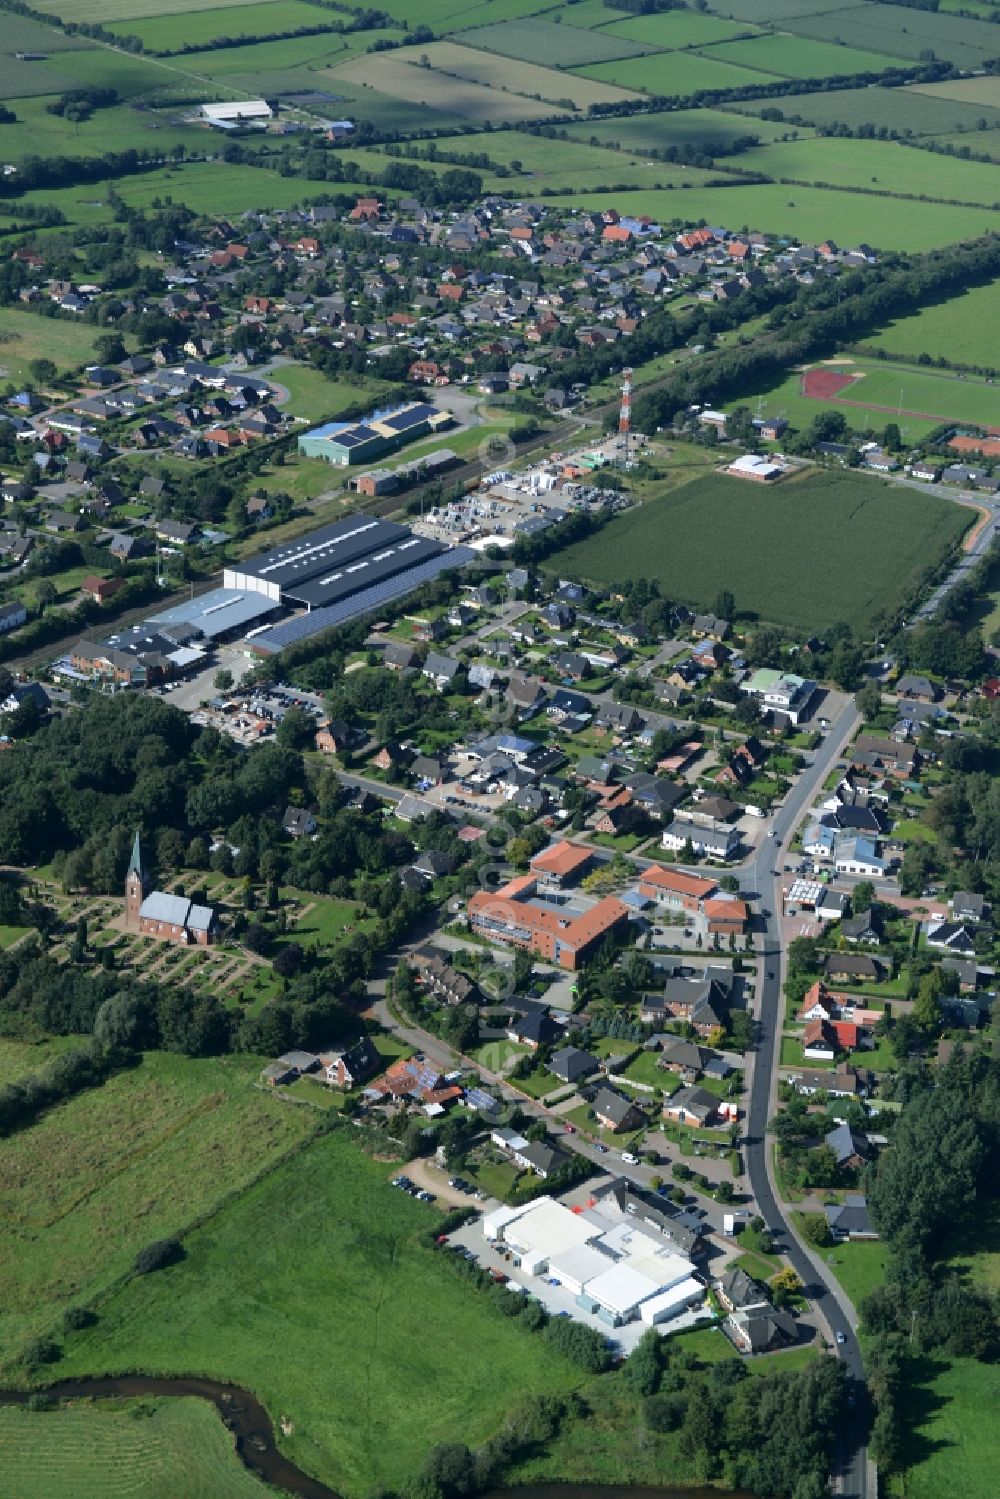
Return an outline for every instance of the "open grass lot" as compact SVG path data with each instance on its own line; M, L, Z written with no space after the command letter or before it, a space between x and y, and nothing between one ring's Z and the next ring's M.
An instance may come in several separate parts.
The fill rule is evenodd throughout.
M8 377L16 381L29 379L28 365L32 360L42 357L49 358L62 370L75 369L93 360L94 340L101 331L97 326L71 320L67 317L44 317L18 307L5 307L0 310L0 370Z
M846 10L796 17L788 26L798 34L833 41L840 41L895 57L918 59L922 52L929 50L965 69L981 68L986 59L996 55L996 42L990 23L918 10L901 21L894 5L862 4Z
M881 54L862 50L853 46L839 46L806 38L788 35L771 35L750 40L737 40L713 47L703 55L786 77L809 79L861 73L879 73L896 61Z
M38 1042L23 1041L5 1037L0 1039L0 1087L42 1069L49 1061L80 1044L81 1038L70 1036L49 1038Z
M484 190L529 197L542 185L556 192L596 190L609 183L628 184L636 188L666 189L686 183L701 187L718 178L712 172L655 161L642 161L635 156L577 140L555 142L520 131L510 130L464 135L453 140L441 136L438 141L443 150L482 151L502 165L521 162L521 174L513 177L483 173ZM351 150L350 158L360 166L383 170L387 159L379 153ZM423 168L445 172L448 164L420 163Z
M913 91L927 98L944 99L977 107L986 106L991 109L1000 109L1000 76L993 75L974 78L951 80L943 83L917 86Z
M971 97L965 103L961 94L931 94L915 87L889 89L877 87L818 92L791 96L777 102L773 100L743 101L725 106L726 110L756 116L763 110L779 107L786 120L801 119L817 125L844 123L853 126L864 123L919 135L938 134L954 130L977 130L980 119L986 119L990 126L1000 125L1000 80L976 79L953 84L935 85L934 88L961 89L968 84L994 83L994 108L984 100L977 102Z
M996 208L1000 203L1000 176L991 164L958 160L892 142L833 138L818 138L794 142L777 142L742 154L739 165L775 178L866 189L876 192L906 193L974 203Z
M786 125L708 109L688 109L645 113L609 120L597 120L575 123L565 127L570 138L617 146L623 151L642 153L650 149L689 145L699 146L710 152L715 148L722 150L735 140L753 135L766 143L788 132Z
M139 37L144 47L152 51L170 52L179 47L211 42L220 37L266 36L306 26L318 26L336 18L304 0L250 0L246 3L216 7L204 6L188 11L181 26L162 6L160 14L144 19L120 20L108 29Z
M1000 281L974 288L953 299L926 307L909 316L893 319L878 334L866 336L864 343L911 359L925 353L934 358L941 356L969 363L993 366L999 358L994 331L1000 319Z
M862 632L876 614L889 611L916 578L951 547L970 523L971 513L929 494L897 490L883 482L846 474L822 473L784 481L769 489L721 474L704 477L611 521L597 535L554 555L551 566L562 576L575 575L602 585L640 576L658 580L664 595L707 608L721 587L733 589L738 610L784 626L821 628L845 619Z
M276 367L273 372L274 381L288 389L291 400L281 403L292 415L304 418L311 422L334 418L350 406L369 399L375 404L391 386L388 382L353 378L340 380L332 379L319 370L307 365L288 364Z
M845 247L870 242L878 249L922 251L994 231L1000 224L998 213L985 208L956 208L947 205L886 198L874 204L871 196L843 191L832 192L812 187L775 185L725 187L669 192L597 194L583 192L570 199L556 199L587 208L615 207L623 214L650 214L663 224L675 219L684 225L703 219L709 223L793 236L811 244L830 236Z
M641 55L651 49L647 45L619 34L613 35L606 30L589 32L579 28L567 28L542 18L534 18L496 24L462 32L459 38L462 44L548 67L569 68L619 57L623 58Z
M65 1308L101 1292L128 1268L138 1247L182 1228L309 1133L313 1122L253 1086L261 1061L249 1058L194 1061L164 1053L149 1054L141 1065L63 1103L5 1142L0 1169L0 1343L9 1358L27 1338L50 1329Z
M626 61L602 63L582 70L585 77L630 88L650 95L669 96L687 96L703 90L726 90L769 81L769 74L713 59L704 54L675 52L656 54Z
M475 124L513 122L536 119L553 113L552 103L530 100L517 93L505 93L462 77L452 77L433 68L420 67L401 51L356 57L336 68L324 70L315 75L315 85L341 93L341 82L375 90L380 94L393 96L412 106L428 107L454 119ZM562 93L563 76L547 70L545 74L546 87ZM469 57L487 58L490 54L468 51ZM524 68L523 64L510 63L510 67Z
M857 0L710 0L709 10L741 20L759 20L763 23L780 23L815 13L839 12L855 6Z
M264 1499L271 1490L249 1472L235 1453L233 1441L212 1405L194 1397L150 1402L85 1402L42 1413L16 1408L0 1409L0 1446L3 1450L5 1499L87 1499L98 1494L110 1499L239 1499Z
M20 51L38 51L48 53L64 51L76 51L88 48L93 44L81 37L68 35L60 30L24 15L6 12L0 42L0 54L10 55Z
M878 1285L884 1282L888 1253L886 1245L879 1241L856 1241L837 1245L822 1252L825 1260L844 1289L856 1309Z
M942 1495L961 1494L964 1499L995 1499L1000 1461L1000 1429L995 1416L1000 1396L1000 1365L988 1365L965 1359L933 1359L917 1364L917 1378L903 1393L907 1411L916 1429L910 1449L920 1459L900 1477L891 1492L899 1499L941 1499Z
M23 98L60 93L64 87L62 76L55 68L53 59L32 62L19 60L12 55L0 55L0 94L6 103L11 104Z
M498 1428L508 1408L537 1392L564 1390L581 1382L579 1372L549 1352L544 1342L504 1319L480 1293L460 1282L434 1252L413 1242L416 1231L433 1223L437 1211L391 1188L392 1167L364 1156L346 1131L323 1136L186 1239L186 1261L123 1288L105 1303L98 1326L74 1339L60 1370L83 1373L129 1366L178 1373L194 1370L252 1387L274 1415L287 1415L295 1431L282 1445L297 1462L348 1496L370 1493L376 1485L401 1486L435 1443L460 1438L474 1445ZM337 1347L350 1350L350 1358L332 1355L331 1336L335 1326Z
M348 38L330 32L320 35L288 38L235 48L219 48L185 55L178 61L193 72L212 78L244 77L255 74L279 73L285 69L331 66L363 49L358 39ZM369 33L358 33L357 38L369 37ZM395 38L400 33L390 33Z
M755 33L756 28L688 10L674 10L651 15L637 16L627 20L615 21L608 27L601 27L601 37L608 37L612 34L668 50L674 50L728 41L736 37Z
M44 63L19 64L25 67L46 69L49 82L46 91L55 93L81 86L113 87L122 99L127 99L168 87L173 93L194 87L195 81L166 69L153 61L116 51L106 47L93 47L85 51L56 53Z

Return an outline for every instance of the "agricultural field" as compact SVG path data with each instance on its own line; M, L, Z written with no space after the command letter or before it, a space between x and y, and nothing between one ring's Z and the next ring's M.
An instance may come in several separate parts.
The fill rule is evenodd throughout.
M341 92L341 82L376 89L380 95L392 95L410 105L439 111L453 119L474 124L513 122L543 118L554 113L552 102L531 100L518 93L505 92L419 65L398 51L357 57L335 68L316 73L314 86ZM543 69L547 87L564 85L564 75ZM509 63L511 70L520 72L526 65ZM469 52L469 57L487 58L488 54Z
M975 106L986 106L991 109L1000 109L1000 76L993 75L967 79L957 79L942 83L916 86L914 92L928 98L946 99Z
M966 80L974 84L995 81L998 85L994 90L995 108L983 101L962 102L962 96L929 94L919 87L850 89L795 95L780 100L740 101L724 107L742 115L757 116L761 110L779 108L787 121L800 120L820 126L839 123L852 125L871 124L877 128L886 127L902 134L935 135L951 131L976 130L984 118L990 127L1000 126L1000 80ZM943 88L964 87L964 83L939 86Z
M790 35L771 35L750 40L732 41L713 47L703 55L787 77L808 79L862 73L879 73L898 60L848 45L833 46L828 43Z
M245 36L266 36L307 26L319 26L337 19L334 15L302 0L244 0L244 3L216 8L205 6L187 12L182 26L163 9L160 15L138 20L134 18L115 22L109 29L122 34L137 36L148 51L170 53L179 47L211 43L218 38L237 38Z
M392 1167L363 1155L346 1129L319 1138L185 1239L185 1261L123 1287L103 1304L98 1325L70 1340L59 1371L68 1376L131 1365L158 1372L199 1372L250 1386L272 1412L285 1414L294 1429L281 1443L291 1458L351 1499L383 1485L399 1490L434 1444L460 1436L473 1446L498 1428L505 1412L534 1394L575 1388L583 1377L538 1339L505 1318L413 1236L434 1223L437 1211L391 1188ZM335 1325L337 1346L351 1349L351 1358L331 1357L330 1330Z
M388 0L377 7L400 21L407 21L410 25L427 24L437 35L445 35L471 28L532 15L545 7L544 0L420 0L415 10L414 0Z
M583 76L611 84L619 84L644 93L666 97L690 96L702 91L722 91L772 81L771 75L722 61L716 61L700 53L675 52L652 55L627 61L602 63L581 70Z
M798 34L883 52L889 57L918 59L923 51L933 50L938 58L947 59L961 68L980 69L987 59L997 55L997 42L993 27L985 22L914 10L901 19L897 6L877 4L861 4L848 9L797 17L788 24Z
M2 307L0 311L0 378L20 383L30 379L29 365L32 360L44 357L52 360L62 372L77 369L94 359L94 341L102 330L97 326L73 320L68 316L47 317L16 307ZM134 347L134 339L125 339L130 347Z
M526 19L462 31L459 38L462 45L497 53L501 55L552 68L572 68L611 59L638 56L652 50L649 46L605 30L590 32L577 28L567 28L543 19Z
M551 560L552 569L605 586L627 577L657 579L664 595L701 608L709 607L721 587L734 591L738 612L797 629L821 629L843 619L863 633L876 616L890 612L928 567L944 556L970 524L971 513L933 495L900 489L863 476L822 473L783 481L771 489L719 474L708 475L609 522L597 535L557 553Z
M735 140L753 135L766 143L788 134L790 128L783 124L743 117L718 110L694 108L637 114L629 117L574 123L564 127L570 139L589 141L594 144L620 146L622 151L641 154L651 149L662 150L671 146L698 146L711 153L714 148L723 151ZM798 133L812 135L811 130Z
M961 207L871 196L847 191L830 192L812 187L774 185L701 188L680 193L614 193L613 204L622 214L649 214L662 223L690 224L702 219L710 223L793 236L807 243L818 243L829 236L845 247L870 242L878 249L922 251L996 231L999 216L989 209ZM611 206L608 195L582 193L555 201L596 209Z
M709 7L711 12L739 20L750 20L779 25L797 18L815 13L839 13L856 5L856 0L811 0L710 0Z
M0 1341L8 1357L31 1336L48 1333L66 1308L100 1293L128 1269L137 1250L155 1238L179 1231L231 1191L239 1189L308 1134L314 1123L253 1086L262 1061L250 1057L192 1060L167 1053L152 1053L136 1067L51 1109L37 1123L6 1140L0 1167L0 1204L5 1230L0 1247Z
M796 142L776 143L742 154L739 165L774 178L863 189L876 193L909 194L944 200L978 203L991 208L1000 206L1000 175L988 164L958 160L894 142L826 137ZM880 209L873 204L873 219L879 217Z
M544 101L557 106L570 98L577 109L585 110L592 104L619 104L635 94L577 76L568 77L548 68L535 66L516 59L507 59L453 42L440 42L421 49L419 55L426 56L433 71L467 80L495 90L511 91L526 96L537 96ZM417 59L412 53L408 55L411 64L417 65ZM639 65L641 63L622 63L621 67Z
M55 1037L33 1042L4 1037L0 1039L0 1087L31 1074L36 1073L57 1056L80 1045L86 1038L70 1036L66 1037Z
M616 21L610 26L601 28L599 35L606 38L613 34L667 50L676 50L732 40L736 37L756 34L756 28L724 21L716 17L687 10L675 10L652 15L638 16L628 20Z
M973 132L962 132L931 137L928 141L936 146L952 146L958 151L966 148L974 157L984 156L995 162L1000 162L1000 132L992 129Z
M68 35L55 27L46 25L25 15L5 11L3 30L0 39L0 55L11 56L19 51L37 51L49 54L64 51L77 51L90 48L93 44L81 37Z
M399 35L394 33L357 33L350 37L344 37L332 32L320 35L288 38L235 48L220 48L186 55L177 62L192 72L211 78L245 77L268 73L279 75L286 70L331 67L355 54L378 35ZM294 84L304 90L310 86L310 80L297 77ZM288 85L278 78L283 92Z
M184 15L191 12L199 13L206 10L232 7L232 0L45 0L45 12L59 16L61 20L75 23L84 22L96 22L106 26L126 18L133 19L166 15ZM268 0L243 0L243 4L268 3Z
M1000 281L985 286L971 289L956 298L927 307L907 317L895 318L876 334L865 336L864 344L912 359L925 353L934 358L943 357L972 365L993 366L1000 362L995 331L1000 324Z
M106 1499L235 1499L265 1499L272 1490L252 1475L237 1456L232 1439L214 1408L204 1400L191 1397L138 1402L80 1402L54 1411L34 1412L19 1408L0 1408L0 1446L4 1455L4 1499L83 1499L101 1494Z

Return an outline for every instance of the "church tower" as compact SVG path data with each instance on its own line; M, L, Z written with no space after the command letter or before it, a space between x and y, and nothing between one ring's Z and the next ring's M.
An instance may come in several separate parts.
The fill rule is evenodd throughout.
M139 833L137 830L135 837L126 879L126 922L129 927L138 930L140 925L140 908L147 891L148 881L146 872L143 867Z

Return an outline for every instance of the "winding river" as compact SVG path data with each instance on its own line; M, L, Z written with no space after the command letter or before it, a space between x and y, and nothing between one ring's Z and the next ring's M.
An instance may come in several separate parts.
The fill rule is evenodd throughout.
M271 1419L262 1404L250 1393L238 1387L196 1377L161 1377L131 1375L70 1380L52 1384L43 1393L59 1401L86 1399L130 1399L195 1396L211 1401L234 1437L237 1453L246 1466L261 1479L302 1499L342 1499L333 1489L307 1474L282 1454L276 1443ZM560 1483L491 1491L483 1499L711 1499L753 1499L750 1494L709 1490L592 1486ZM36 1392L0 1390L0 1405L25 1405Z

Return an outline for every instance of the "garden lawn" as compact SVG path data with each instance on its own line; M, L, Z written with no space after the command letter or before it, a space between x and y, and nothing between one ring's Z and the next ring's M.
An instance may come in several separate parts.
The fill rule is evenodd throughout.
M820 472L767 487L723 475L702 478L611 520L595 535L555 554L549 564L561 576L576 576L602 586L637 577L656 579L665 595L707 609L723 587L733 590L738 612L796 628L822 628L844 619L863 632L878 615L890 614L921 581L926 570L940 562L971 522L971 513L931 494L900 489L866 477Z
M840 1244L823 1251L823 1256L846 1292L856 1310L873 1290L884 1281L888 1252L885 1244L879 1241L860 1241Z
M544 1341L502 1317L481 1292L463 1283L438 1252L415 1243L415 1234L438 1221L438 1211L390 1187L391 1166L363 1155L346 1128L320 1138L186 1239L186 1260L128 1285L104 1304L98 1326L74 1338L61 1370L82 1373L135 1365L165 1373L199 1372L252 1388L276 1418L286 1416L294 1432L280 1443L291 1458L351 1499L384 1485L399 1490L437 1442L463 1440L475 1446L500 1427L506 1410L537 1393L557 1393L580 1384L580 1372L550 1352Z
M254 1086L262 1061L252 1057L194 1060L152 1052L135 1068L48 1111L38 1122L6 1140L0 1161L0 1344L8 1358L31 1336L49 1332L65 1308L97 1295L128 1269L137 1250L155 1238L180 1232L193 1220L305 1137L316 1123L310 1113L290 1109Z
M502 1073L510 1059L526 1055L530 1052L531 1048L526 1045L503 1039L488 1041L469 1055L482 1067L495 1073ZM553 1079L553 1087L550 1091L554 1091L556 1084Z
M82 1402L53 1411L33 1412L20 1408L0 1408L0 1448L3 1452L3 1499L87 1499L101 1494L102 1499L264 1499L274 1491L250 1473L235 1452L233 1439L210 1403L194 1397L138 1402Z

